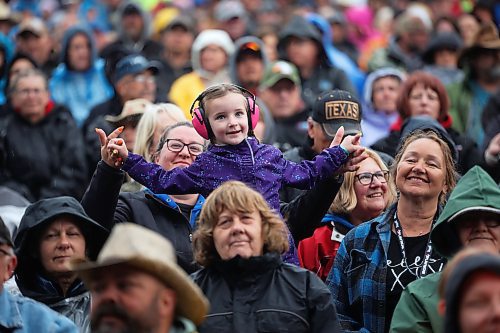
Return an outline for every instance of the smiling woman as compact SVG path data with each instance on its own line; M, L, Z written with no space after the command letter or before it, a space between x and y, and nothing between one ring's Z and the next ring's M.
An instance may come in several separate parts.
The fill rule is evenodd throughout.
M15 272L15 281L18 287L11 285L9 288L11 292L20 293L37 301L44 303L54 310L73 320L83 333L89 332L90 295L80 279L69 268L69 261L76 259L95 258L109 232L96 222L89 218L77 200L71 197L56 197L36 202L27 207L14 240L15 249L18 259L18 265Z
M364 161L360 161L358 171L344 174L344 180L337 195L331 205L329 211L322 220L322 226L316 229L312 236L301 241L298 247L298 253L301 266L315 272L324 281L327 277L331 269L341 241L350 230L361 223L372 219L382 214L384 210L394 202L396 195L394 184L389 178L389 170L377 153L369 148L364 151L369 156Z
M355 331L365 329L371 332L388 332L393 312L403 290L408 283L434 272L440 272L446 260L439 254L432 250L430 235L431 228L438 217L447 195L454 187L456 182L456 174L449 146L432 130L411 132L404 140L391 168L391 177L398 191L398 200L380 216L351 230L344 238L337 253L333 267L328 277L327 282L335 300L343 330Z

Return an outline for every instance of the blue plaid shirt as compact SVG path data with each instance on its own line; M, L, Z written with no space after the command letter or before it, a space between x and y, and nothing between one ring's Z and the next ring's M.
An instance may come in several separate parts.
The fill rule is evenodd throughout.
M385 330L386 314L386 290L387 260L391 236L391 229L394 213L398 204L393 204L385 213L352 229L344 238L336 255L334 263L326 282L331 292L335 302L341 326L344 332L369 332L382 333L388 331L389 327ZM440 214L442 207L438 206L436 214ZM432 273L431 269L428 273Z
M353 229L346 235L341 244L335 259L334 264L326 281L334 299L341 325L344 332L384 332L385 318L386 275L387 269L386 260L390 242L392 217L396 206L392 205L384 214Z

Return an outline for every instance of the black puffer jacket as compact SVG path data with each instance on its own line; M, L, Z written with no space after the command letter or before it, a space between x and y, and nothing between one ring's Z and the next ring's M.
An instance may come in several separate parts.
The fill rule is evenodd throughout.
M113 168L100 161L82 201L82 205L89 216L107 228L111 230L114 224L124 222L133 222L159 233L169 240L176 250L178 264L189 274L200 268L193 262L192 243L192 228L190 223L180 210L168 204L150 192L146 191L120 193L120 188L123 182L124 172ZM201 196L192 211L192 219L196 218L203 199Z
M13 112L0 121L0 184L8 187L25 196L28 200L33 201L45 198L64 195L72 196L79 199L83 193L87 179L87 166L84 155L83 140L74 120L68 110L61 106L55 105L47 107L48 114L36 124L32 124L23 119L18 113Z
M243 259L238 256L230 260L216 262L209 268L205 268L193 274L192 277L210 301L210 312L203 323L199 328L200 333L207 332L298 332L340 332L337 314L328 289L318 277L308 270L288 264L283 263L279 255L275 253L268 253L262 256Z

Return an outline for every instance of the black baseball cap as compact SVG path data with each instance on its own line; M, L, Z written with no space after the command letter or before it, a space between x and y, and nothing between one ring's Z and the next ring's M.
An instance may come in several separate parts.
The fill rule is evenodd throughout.
M344 135L354 135L362 132L361 125L362 108L358 101L350 92L336 89L334 90L325 92L319 95L313 106L312 119L321 124L327 135L334 137L338 129L343 126L345 130Z

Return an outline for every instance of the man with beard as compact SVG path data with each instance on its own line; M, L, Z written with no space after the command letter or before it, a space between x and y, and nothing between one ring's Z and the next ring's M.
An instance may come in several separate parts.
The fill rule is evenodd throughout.
M91 326L93 333L163 333L167 332L186 333L196 333L196 326L202 322L208 310L208 302L200 290L176 263L175 252L170 242L159 234L136 224L124 223L115 226L99 255L96 262L72 262L73 267L91 291L92 303Z
M485 24L480 29L475 38L474 44L464 50L459 60L459 64L464 70L466 74L463 80L455 84L449 86L447 90L450 98L450 114L453 119L452 127L474 139L479 147L483 146L484 136L484 130L481 124L482 113L491 95L497 91L500 80L500 39L498 31L494 24Z

